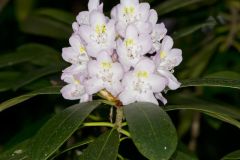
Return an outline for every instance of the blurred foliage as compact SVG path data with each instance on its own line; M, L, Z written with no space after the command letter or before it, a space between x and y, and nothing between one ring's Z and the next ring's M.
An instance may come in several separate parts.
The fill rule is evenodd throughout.
M180 142L177 151L172 158L177 160L200 159L206 160L229 159L239 159L240 139L240 90L240 0L146 0L160 13L159 21L164 22L169 30L168 34L175 39L175 47L182 49L184 59L180 67L175 71L178 78L183 84L182 88L176 91L169 91L166 96L170 104L164 108L170 115L177 129ZM61 71L66 65L61 58L61 48L68 45L68 38L72 33L71 25L79 11L86 10L87 0L80 1L54 0L17 0L13 1L3 0L0 3L0 114L0 152L15 146L9 151L4 153L3 160L17 150L16 144L25 146L29 145L28 139L32 137L51 116L61 111L68 106L78 102L66 101L59 94L59 89L62 85L60 78ZM92 141L80 143L78 139L93 138L101 134L94 128L75 132L71 138L66 142L55 156L59 159L72 159L77 157L79 151ZM131 140L127 139L120 144L118 159L146 159L138 153ZM103 106L90 114L89 119L96 120L103 119L109 110ZM109 14L110 8L117 4L118 0L110 1L105 0L105 11ZM101 138L89 146L93 147L103 140ZM115 137L115 131L104 133ZM104 132L106 128L102 127L100 132ZM116 147L117 143L111 144ZM234 153L227 155L230 151ZM72 147L76 143L76 147Z

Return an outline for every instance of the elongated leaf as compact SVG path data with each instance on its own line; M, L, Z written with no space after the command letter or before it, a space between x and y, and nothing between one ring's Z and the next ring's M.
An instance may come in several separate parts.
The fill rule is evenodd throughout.
M240 150L236 150L238 151L235 151L226 155L227 156L225 156L220 160L239 160L240 158Z
M211 58L215 52L214 52L216 48L217 48L219 44L222 40L223 39L218 38L216 39L211 40L207 40L204 44L206 44L204 48L202 49L197 53L193 55L194 56L190 58L186 64L187 68L187 69L182 72L182 75L188 78L196 78L200 76L204 71L207 66L208 65ZM207 45L210 43L211 43L211 45ZM199 63L200 62L202 63Z
M146 157L151 160L158 160L169 159L175 151L177 144L177 137L175 128L171 121L169 117L159 106L149 103L134 103L123 107L124 111L129 127L130 132L134 143L140 152Z
M204 76L204 78L220 78L227 79L225 78L232 79L236 79L236 80L240 79L240 74L236 72L230 71L226 71L228 70L224 71L221 71L217 72Z
M35 35L43 36L58 39L66 39L71 35L72 31L71 26L49 18L41 16L32 15L32 16L27 18L21 25L21 29L23 32Z
M118 132L114 129L109 131L108 131L99 137L91 144L88 147L83 153L83 154L80 158L80 160L115 160L117 157L118 153L118 149L120 140L119 141L119 136Z
M62 10L51 8L41 8L43 9L38 9L35 13L38 15L45 16L59 21L67 24L71 26L71 24L75 21L75 17L72 14Z
M28 43L30 44L26 44L19 47L16 52L12 53L5 54L0 56L0 68L1 68L14 65L25 62L31 62L34 64L44 66L48 65L48 66L52 64L52 66L60 64L61 64L61 58L59 52L52 48L48 46L40 44L34 43ZM53 64L54 61L54 65Z
M43 66L53 66L51 67L57 66L62 63L62 59L60 55L60 52L55 50L55 49L45 45L36 43L30 43L20 46L17 50L17 52L24 53L34 58L30 59L30 62L36 65Z
M15 6L16 7L15 10L16 16L20 22L27 18L28 14L29 15L33 8L34 0L16 0L15 3L16 3Z
M0 160L31 160L29 156L28 148L30 143L30 140L26 140L22 142L8 150L2 153L0 153Z
M12 84L16 84L12 81L15 80L16 80L16 79L20 74L19 72L7 71L3 72L0 72L0 92L6 91L10 89L12 89L10 88L14 85Z
M60 88L62 87L56 86L52 87L49 87L34 91L30 93L19 96L1 103L0 106L0 112L13 106L20 103L25 101L29 99L38 95L42 95L47 94L47 95L52 94L60 94Z
M214 21L210 21L206 22L199 24L194 25L181 30L177 31L173 34L173 37L176 39L184 37L193 33L203 28L208 27L212 27L217 23Z
M240 89L240 80L235 79L221 78L202 78L200 79L195 79L183 80L182 83L181 87L183 88L184 87L196 86L200 86L217 87L226 87Z
M85 140L84 140L73 145L66 149L62 151L58 154L51 158L51 160L53 160L60 155L72 150L85 145L93 142L95 140L91 139L87 139Z
M159 15L162 15L173 11L193 4L202 1L200 0L167 0L166 2L162 3L155 7L155 8Z
M54 74L52 73L56 73L62 70L62 67L54 67L51 66L47 67L27 73L21 77L18 81L15 82L16 85L13 86L13 89L16 90L36 80L47 75Z
M169 101L171 101L171 103L184 105L191 106L191 105L195 106L196 104L198 105L200 110L209 110L209 113L214 113L214 112L222 114L224 114L235 119L239 119L240 121L240 109L237 107L236 107L226 104L220 103L222 104L218 104L211 102L209 102L205 100L198 98L195 97L191 95L175 95L177 96L173 96L169 97Z
M231 124L239 128L240 128L240 122L229 116L222 111L221 108L219 108L215 106L211 106L195 104L189 105L191 104L186 104L182 105L169 105L165 107L165 111L178 110L193 110L198 111L213 117L226 122Z
M197 160L197 158L190 155L181 151L177 151L171 158L170 160Z
M18 52L14 52L16 53L11 53L5 54L0 56L0 68L1 68L14 65L17 64L28 61L34 58L34 55L33 54Z
M31 158L35 160L45 160L49 158L52 154L56 152L61 145L76 131L83 122L88 115L101 103L97 101L92 101L92 102L77 104L70 107L69 107L53 117L42 127L33 139L32 141Z

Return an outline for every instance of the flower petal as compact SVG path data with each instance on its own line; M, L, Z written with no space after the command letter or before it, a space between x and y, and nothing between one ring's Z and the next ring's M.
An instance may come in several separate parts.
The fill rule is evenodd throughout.
M102 81L96 78L92 78L87 80L86 80L84 84L85 88L86 88L86 92L90 95L94 94L98 92L103 89L104 89L104 85L103 85Z
M62 57L65 61L73 64L78 63L78 59L76 59L76 58L78 54L77 51L76 53L72 47L66 47L68 48L63 48L62 51Z
M135 97L134 93L129 90L124 90L118 97L120 101L121 101L123 105L127 105L136 101L136 97Z
M80 103L92 101L92 96L87 94L83 94L85 95L82 95L80 99Z
M89 25L89 12L87 11L83 11L81 12L77 15L76 19L79 25Z
M59 91L63 94L62 95L65 99L74 100L80 99L81 97L85 92L85 90L83 86L81 85L69 84L65 86Z
M148 80L152 88L152 91L155 93L163 91L166 86L167 82L167 80L165 78L158 75L156 75L152 74L149 78Z
M95 29L96 26L98 25L102 25L106 24L106 18L103 13L102 13L98 11L92 11L90 14L90 25Z
M112 95L116 97L122 90L122 83L121 85L120 81L114 81L113 84L109 85L107 85L106 84L105 89L111 93Z
M131 24L131 25L128 26L126 30L126 38L138 39L136 38L138 38L138 34L136 26Z
M156 93L158 94L155 94L155 97L158 99L165 105L167 104L167 99L163 97L164 96L160 93Z
M138 9L141 22L142 21L146 21L148 19L149 15L150 7L149 3L141 3L138 5Z
M99 5L100 5L100 0L89 0L88 4L88 8L90 10L88 11L97 10Z
M157 10L151 9L149 14L149 18L148 21L153 25L151 26L155 26L158 20L158 15L156 11Z
M69 42L70 44L73 49L77 52L79 52L80 49L82 45L83 45L81 40L79 36L75 34L74 34L70 37Z
M138 95L137 100L137 101L142 102L148 102L158 105L158 101L157 100L154 96L152 92L148 92L148 93Z
M173 63L174 67L179 65L182 61L182 50L180 49L173 48L175 49L171 49L170 52L166 58L167 59L171 61Z
M114 7L113 7L111 11L111 18L115 20L117 20L117 9L118 5Z
M119 63L115 62L114 64L113 62L112 68L113 74L114 72L113 79L114 80L121 80L123 77L124 73L122 65Z
M152 42L151 37L147 34L142 34L140 35L138 40L140 45L141 45L142 48L141 53L143 55L147 54L151 49L152 47Z
M179 88L181 84L179 81L178 83L178 81L170 71L162 70L158 70L158 73L163 76L167 79L167 85L171 90L175 90Z
M168 52L173 46L173 39L169 36L165 36L162 43L161 51Z
M112 63L112 59L110 55L107 51L102 51L98 53L97 58L97 60L100 64L102 61L106 61Z
M160 23L162 24L156 24L156 26L154 27L155 37L157 41L158 39L159 43L161 39L162 40L166 34L167 33L167 29L165 27L164 23Z
M78 33L79 31L79 27L80 27L78 23L77 22L73 22L72 24L72 28L74 32L74 33Z
M86 25L82 25L81 27L80 25L79 32L79 33L81 37L86 43L90 43L92 41L90 37L90 36L92 33L91 28L90 27Z
M149 73L153 73L155 70L155 65L153 61L147 58L144 58L140 60L135 67L135 71L148 71Z
M96 76L98 73L99 71L100 73L100 69L99 64L96 60L91 60L93 61L89 61L87 67L89 76L92 77Z
M120 4L122 4L127 6L131 5L129 6L135 6L139 4L139 0L120 0Z
M139 33L148 34L152 32L152 27L151 23L148 22L138 21L136 22L135 23L135 24Z

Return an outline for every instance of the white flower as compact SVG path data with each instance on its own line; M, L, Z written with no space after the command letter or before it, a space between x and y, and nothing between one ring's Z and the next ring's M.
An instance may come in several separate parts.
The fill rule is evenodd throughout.
M168 84L167 84L170 89L174 90L180 87L180 84L171 72L173 72L174 67L179 65L181 63L182 59L182 51L179 49L172 48L173 46L173 40L170 36L166 36L163 40L161 47L161 48L157 53L154 58L154 60L157 66L157 72L168 80Z
M86 49L83 42L82 41L78 35L74 34L70 37L69 42L71 46L72 47L64 48L63 48L62 52L62 56L64 60L68 62L73 64L77 64L82 62L86 62L89 61L89 58L87 54Z
M61 89L61 92L64 98L67 99L74 100L81 99L81 103L82 102L90 100L91 97L86 93L84 84L83 84L86 78L87 74L86 70L87 66L87 63L84 63L80 64L74 64L64 70L63 71L61 78L64 82L69 83Z
M103 4L100 4L100 0L89 0L88 7L88 11L80 12L77 18L77 22L72 23L73 33L69 40L70 47L63 48L62 53L63 59L71 64L71 66L63 70L61 79L68 84L60 90L64 98L74 100L80 99L80 102L84 102L91 101L94 94L105 90L124 105L136 102L150 102L158 105L158 99L166 105L167 101L161 93L165 88L173 90L179 88L180 84L173 74L173 69L181 63L182 59L182 50L173 48L173 40L170 36L166 36L167 30L163 23L157 24L158 18L157 12L149 7L151 6L147 3L139 3L139 0L120 0L120 4L116 5L111 12L111 18L105 17L103 13Z
M180 49L172 48L173 46L173 39L169 36L165 36L162 42L162 44L160 50L159 50L154 58L155 62L157 65L159 69L168 70L172 70L172 69L180 64L182 60L182 51Z
M91 12L97 10L95 11L103 12L103 4L104 3L100 4L100 0L89 0L88 7L88 11L83 11L78 14L77 19L77 23L80 25L89 25L89 17L91 13Z
M152 9L150 10L149 21L152 25L153 31L152 29L151 36L153 44L152 49L150 52L151 53L153 53L159 50L160 50L161 43L159 42L163 39L167 32L167 29L166 29L164 24L163 23L157 24L158 18L157 12L154 10Z
M90 15L90 23L88 27L88 25L84 25L80 26L79 31L80 36L84 39L87 44L86 46L88 54L93 57L97 57L98 53L104 50L108 51L110 54L112 53L114 48L115 48L115 40L116 36L115 27L115 23L113 20L107 21L107 19L104 15L104 14L98 11L92 11Z
M86 87L87 93L91 95L98 92L103 89L105 89L109 92L114 96L116 96L120 93L122 88L120 80L122 79L123 75L123 70L121 65L117 62L113 62L108 52L100 52L98 55L96 60L93 60L88 63L88 70L89 76L90 78L86 81L85 85Z
M127 71L131 68L129 67L134 67L143 56L144 55L150 50L152 45L150 36L145 34L138 34L136 27L133 25L129 25L126 31L126 35L124 41L119 39L117 42L117 53L119 57L119 60L123 66L125 71Z
M159 104L154 96L154 93L159 93L165 88L166 82L165 78L163 78L155 73L155 64L150 59L144 58L138 63L133 71L130 71L124 75L124 77L122 81L124 89L120 95L119 94L119 98L123 104L124 105L126 105L137 101L144 102L149 102L157 104Z
M116 27L118 32L121 36L124 36L125 35L125 31L128 25L134 23L136 26L139 32L146 33L150 33L151 31L151 24L147 22L148 16L149 16L150 6L148 3L139 3L139 0L121 0L119 4L112 9L111 13L111 17L117 21Z

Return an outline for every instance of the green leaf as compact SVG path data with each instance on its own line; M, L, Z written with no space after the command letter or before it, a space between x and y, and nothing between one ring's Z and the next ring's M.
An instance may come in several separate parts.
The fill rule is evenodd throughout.
M140 152L146 157L151 160L168 160L175 151L177 144L177 136L175 128L170 119L168 115L159 106L149 103L134 103L123 107L124 111L129 127L130 132L134 143Z
M173 35L174 39L176 39L184 37L189 35L203 28L208 27L214 27L212 26L216 25L216 21L213 20L199 24L194 25L180 30L175 32Z
M20 46L17 50L17 52L22 53L24 53L31 56L33 58L29 60L31 61L30 62L36 65L43 66L50 66L54 67L57 66L57 67L62 64L62 60L60 52L55 50L55 49L45 45L36 43L30 43Z
M49 75L55 73L56 73L62 70L62 67L57 67L59 68L50 66L49 67L45 67L37 70L34 70L28 73L26 73L20 78L18 79L20 80L15 81L15 85L13 87L14 90L16 90L36 80L47 75Z
M83 154L80 158L80 160L114 160L117 158L118 152L119 142L120 144L119 136L118 132L114 129L108 131L99 137L92 143L90 144L86 150L84 150Z
M198 79L192 79L184 80L180 81L182 82L181 88L186 87L196 86L200 86L217 87L227 87L231 88L240 89L240 80L238 79L222 78L202 78Z
M22 22L21 21L25 20L32 10L33 9L34 1L35 0L16 0L15 3L16 3L15 8L16 6L15 10L16 16L18 20L18 21Z
M183 76L189 78L196 78L200 76L205 70L205 69L209 63L209 62L211 58L215 52L215 50L219 45L219 43L223 40L219 38L212 40L208 40L204 43L205 45L205 47L199 51L199 52L195 54L187 61L186 65L186 69L181 73L182 75ZM210 43L211 43L211 45L207 45Z
M11 99L4 102L0 103L0 112L13 106L20 103L25 101L38 95L43 95L48 94L46 95L53 94L60 94L60 88L62 87L56 86L52 86L54 87L49 87L37 90L30 93L19 96Z
M179 151L175 152L175 154L169 159L172 160L197 160L197 158L192 156L193 155L190 155L181 151Z
M68 148L62 151L59 152L61 153L59 153L53 157L51 157L51 160L53 160L60 155L72 150L85 145L93 142L95 140L91 139L87 139L85 140L84 140L80 142L74 144Z
M207 75L203 78L221 78L236 79L240 79L240 74L232 71L221 71L213 73L212 73L208 75Z
M154 8L158 13L158 15L163 15L165 14L176 10L187 6L189 5L193 5L192 4L200 2L202 0L168 0L163 3L160 3L159 5Z
M12 88L10 87L14 86L12 85L15 84L14 79L15 81L20 74L19 72L7 71L3 72L0 72L0 92L3 92L8 90Z
M26 140L22 142L8 150L7 150L2 153L0 151L0 160L31 160L29 156L28 147L29 149L30 140Z
M26 53L16 52L14 53L8 53L0 56L0 68L6 67L21 63L28 61L34 58L34 55L32 54Z
M75 17L70 13L66 12L67 11L51 8L41 8L43 9L38 9L35 13L38 15L45 16L53 19L67 24L71 26L74 21L75 21Z
M28 43L30 44L26 44L19 47L16 52L12 53L8 53L0 56L0 68L6 67L14 65L25 62L30 62L37 65L44 66L48 65L55 66L61 64L61 57L58 51L48 46L40 44L34 43ZM51 63L54 62L54 64Z
M235 119L240 119L240 109L237 107L232 106L227 104L218 104L211 102L206 101L202 99L194 97L194 96L186 94L187 95L181 95L173 96L169 97L169 101L172 103L177 104L182 106L184 105L189 106L193 105L193 106L197 105L199 109L198 111L201 110L205 111L209 110L209 113L214 113L214 112L222 114L224 114ZM168 108L167 106L166 109Z
M35 160L45 160L47 159L57 151L62 144L70 138L70 137L79 127L91 112L99 105L100 105L100 102L96 101L92 101L92 102L77 104L67 108L53 117L38 131L36 135L32 140L31 154L31 158Z
M26 33L35 35L53 38L58 39L65 39L65 40L71 35L72 31L71 26L55 20L42 16L33 15L29 17L28 17L25 21L21 23L21 30Z
M178 110L193 110L198 111L213 117L223 121L231 124L239 128L240 128L240 122L239 122L227 114L224 109L216 105L212 105L194 104L183 104L181 105L171 105L165 106L165 111Z
M236 150L238 151L235 151L226 155L227 156L225 156L220 160L239 160L240 158L240 150Z

